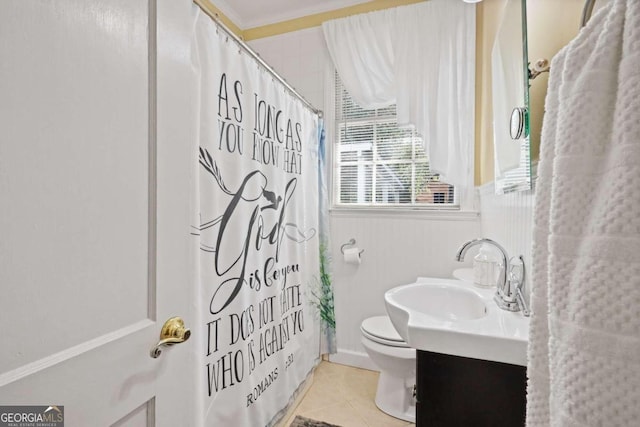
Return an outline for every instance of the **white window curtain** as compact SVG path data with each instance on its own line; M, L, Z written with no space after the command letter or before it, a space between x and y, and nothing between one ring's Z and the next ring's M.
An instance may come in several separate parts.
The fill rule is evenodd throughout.
M475 5L449 0L431 0L411 5L324 22L323 27L326 43L339 75L350 94L364 108L371 109L397 104L398 126L413 127L423 138L430 161L431 170L441 174L443 179L459 187L460 191L468 194L473 188L472 173L474 140L475 66Z

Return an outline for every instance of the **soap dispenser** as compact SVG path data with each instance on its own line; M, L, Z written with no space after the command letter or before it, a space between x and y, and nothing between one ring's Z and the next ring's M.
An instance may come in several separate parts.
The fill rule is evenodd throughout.
M497 262L490 249L487 245L483 244L480 249L478 254L474 258L473 266L474 274L474 284L479 287L485 288L496 287L496 268Z

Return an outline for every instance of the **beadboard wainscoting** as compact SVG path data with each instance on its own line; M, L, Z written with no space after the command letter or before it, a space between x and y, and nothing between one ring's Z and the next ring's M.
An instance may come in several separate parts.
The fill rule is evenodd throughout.
M464 266L471 267L471 257L463 265L455 261L455 253L462 243L480 235L480 221L477 214L456 212L442 213L417 212L413 213L391 212L387 213L333 210L331 214L332 260L335 300L338 353L330 357L331 361L369 369L376 369L362 347L360 325L363 320L372 316L386 314L384 293L393 287L414 282L418 276L451 277L452 270ZM355 238L360 249L364 249L360 265L346 264L342 258L339 247L351 238Z
M383 296L385 291L395 286L412 282L417 276L449 277L453 269L471 265L475 249L467 258L465 265L454 262L454 255L461 244L470 239L478 237L490 238L502 244L511 256L523 255L526 268L525 293L528 299L530 285L531 249L534 197L534 190L495 196L493 181L478 188L480 212L479 218L473 219L461 213L446 217L435 214L387 214L346 211L333 211L331 215L333 260L332 264L334 276L338 353L330 358L335 362L371 369L376 369L360 345L360 322L368 317L385 313ZM341 258L340 246L351 238L356 238L358 247L365 250L360 265L345 264Z
M533 215L533 211L535 195L533 190L496 195L494 189L494 183L490 182L478 188L480 204L480 212L482 236L499 242L507 251L510 256L516 256L523 255L526 275L524 288L527 301L530 292L531 262Z
M248 43L252 48L290 84L318 109L325 110L325 101L326 67L331 67L332 63L325 43L321 27L313 27L307 29L255 40Z

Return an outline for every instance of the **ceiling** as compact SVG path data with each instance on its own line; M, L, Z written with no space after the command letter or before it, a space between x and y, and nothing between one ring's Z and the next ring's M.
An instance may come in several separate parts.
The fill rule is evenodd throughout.
M329 11L362 3L366 3L370 0L212 0L212 3L216 5L221 11L239 27L244 30L310 15Z

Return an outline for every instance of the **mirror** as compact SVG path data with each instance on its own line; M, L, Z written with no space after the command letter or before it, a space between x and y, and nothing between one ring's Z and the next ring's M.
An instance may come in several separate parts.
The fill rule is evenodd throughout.
M496 194L527 190L531 189L531 170L529 124L529 87L527 49L526 0L507 0L492 51L493 118L494 122L494 165Z

